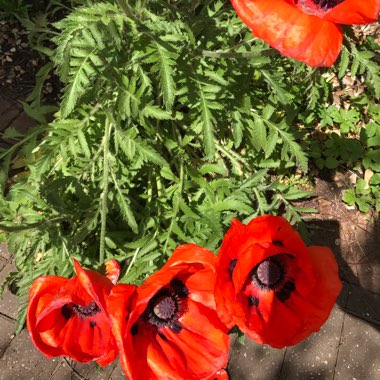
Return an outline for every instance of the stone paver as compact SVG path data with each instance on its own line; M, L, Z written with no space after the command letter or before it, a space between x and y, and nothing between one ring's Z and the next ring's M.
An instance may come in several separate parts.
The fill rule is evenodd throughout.
M47 359L36 349L29 338L27 330L24 330L14 338L6 349L0 360L0 380L42 380L49 379L51 373L57 365L57 362L62 359Z
M3 316L0 315L0 358L1 358L6 349L9 345L14 337L15 326L15 322L8 319ZM0 370L1 372L1 368L0 366Z
M66 361L62 359L60 364L55 370L52 374L49 380L78 380L79 376L87 379L96 380L125 380L125 376L122 371L120 366L117 361L103 368L94 364L82 364L76 363L70 360Z
M236 343L232 350L232 352L228 368L231 380L274 380L279 378L285 353L285 349L280 350L272 348L267 345L260 345L256 343L248 338L245 337L244 344Z
M329 319L319 332L314 334L303 342L295 346L287 348L280 378L282 380L292 379L297 380L308 379L333 380L337 353L337 348L339 345L343 320L345 313L335 306L329 318Z
M376 380L380 379L380 295L373 294L363 297L363 290L352 285L348 290L348 296L347 309L357 315L357 317L346 313L344 317L340 344L338 350L338 357L334 380L344 380L348 379L365 380ZM360 316L367 319L367 323L358 317Z
M15 319L17 318L18 304L18 300L17 296L11 293L7 285L4 290L3 296L0 300L0 315L5 315L10 318ZM16 269L12 261L10 259L1 271L0 274L0 284L2 284L6 277L12 272Z
M4 259L4 260L8 261L11 257L8 251L5 243L1 243L3 244L0 244L0 258Z
M7 262L7 260L6 260L0 256L0 273L5 266L6 266Z

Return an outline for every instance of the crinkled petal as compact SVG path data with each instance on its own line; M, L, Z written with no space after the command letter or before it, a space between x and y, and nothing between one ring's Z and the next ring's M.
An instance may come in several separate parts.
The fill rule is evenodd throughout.
M230 0L239 16L243 21L252 31L254 35L263 40L286 56L296 59L314 67L325 66L331 66L335 61L341 49L342 41L343 37L341 28L334 23L305 13L286 0Z
M38 330L36 329L37 321L37 317L48 304L51 300L50 293L58 293L62 286L63 286L67 283L68 279L57 276L43 276L36 279L33 283L29 293L29 298L26 318L28 331L34 345L44 354L48 357L52 357L62 355L63 351L61 347L54 346L47 344L42 340ZM45 302L40 299L45 296Z
M229 377L227 371L223 369L222 369L218 371L206 380L229 380Z
M99 308L106 312L105 302L105 298L110 292L113 286L111 280L97 272L96 271L83 269L79 263L74 259L73 259L78 281L85 291L90 295L91 299L95 301Z
M119 263L115 260L111 259L113 260L109 260L105 263L106 269L106 277L111 280L111 282L115 285L117 282L119 278L120 274L120 267Z
M121 364L126 375L129 379L132 376L126 359L126 355L125 340L130 311L134 302L136 293L135 294L136 288L134 285L123 284L119 284L114 286L110 294L106 299L107 309L109 315L112 331L119 351Z

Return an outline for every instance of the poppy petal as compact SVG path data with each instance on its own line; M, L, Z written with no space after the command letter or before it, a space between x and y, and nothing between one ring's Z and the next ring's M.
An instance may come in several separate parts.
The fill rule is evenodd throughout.
M289 2L285 0L230 0L237 13L242 20L252 31L254 35L263 40L286 56L296 59L314 67L325 66L331 66L335 61L341 49L342 41L343 37L341 28L337 25L333 23L315 16L304 13L299 9Z
M117 282L120 275L120 267L119 263L115 260L111 259L113 260L109 260L105 263L106 269L106 277L111 280L111 282L115 285Z
M58 293L61 287L67 283L68 279L57 276L44 276L36 279L33 283L30 289L26 321L29 334L34 345L47 357L61 356L63 351L61 347L55 347L45 343L42 339L36 327L37 321L37 316L43 309L46 304L44 301L40 302L43 295L48 296L44 299L50 299L48 295L50 293Z
M134 301L136 287L134 285L124 284L119 284L114 286L110 294L106 299L107 308L111 324L112 331L119 351L122 367L128 378L131 378L131 374L128 363L126 359L126 351L124 345L130 310Z
M175 333L169 328L162 329L162 333L168 341L175 345L178 351L183 353L185 361L185 365L182 370L185 374L184 379L199 379L205 377L205 375L215 371L219 368L226 366L228 358L229 341L229 337L225 332L225 328L221 323L215 311L211 310L207 307L196 302L189 302L187 311L179 320L183 328L179 333Z
M333 22L341 24L366 24L373 23L378 21L378 15L380 11L380 0L345 0L332 9L323 16L324 19Z
M228 358L228 352L218 357L211 344L200 336L188 330L184 329L178 334L175 333L168 328L165 334L177 347L180 350L185 354L187 366L187 377L183 380L188 379L194 380L197 379L201 379L209 377L210 372L214 373L222 366L226 365Z
M206 380L229 380L229 377L227 371L223 369L222 369L218 371L213 375Z
M181 362L179 353L173 350L171 346L161 338L157 336L157 339L150 340L147 350L147 361L149 366L156 375L158 379L173 380L178 380L178 378L186 378L184 371L185 366L183 361ZM159 339L163 345L161 346L158 342ZM167 351L164 350L162 346L166 349ZM171 354L169 357L169 353Z
M310 302L311 306L302 308L304 311L304 317L308 319L308 326L313 331L318 331L325 321L328 319L329 315L342 288L342 284L339 277L337 262L331 250L327 247L315 246L310 246L308 249L313 265L316 282L317 286L314 287L312 292L307 296L307 300ZM304 301L305 296L299 298Z
M216 256L210 251L202 247L198 246L194 244L185 244L176 248L176 249L165 265L165 267L170 266L168 267L176 266L183 263L188 264L194 263L195 264L201 264L215 269L216 261Z
M187 288L191 290L189 293L189 298L193 300L209 307L215 309L214 289L215 285L215 273L208 268L199 270L184 280L184 283Z
M86 291L90 295L91 299L95 301L98 306L104 311L106 310L105 296L109 294L113 286L112 282L106 277L95 271L83 269L77 260L73 259L74 265L78 280L80 284Z

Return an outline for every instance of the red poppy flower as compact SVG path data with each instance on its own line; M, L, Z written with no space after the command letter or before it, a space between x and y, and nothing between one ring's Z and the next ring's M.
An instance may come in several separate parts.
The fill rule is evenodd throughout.
M119 275L119 265L114 259L106 263L107 277L95 271L83 269L78 262L74 260L75 269L77 276L70 279L58 276L45 276L35 279L30 291L27 315L27 326L34 345L48 357L63 356L68 356L79 362L85 362L94 361L103 366L113 361L117 354L117 347L111 331L110 323L106 309L105 298L110 292Z
M121 363L127 377L136 380L178 380L182 379L191 380L209 379L228 363L229 337L216 312L214 296L216 258L209 250L191 244L178 247L165 265L146 280L137 290L137 295L127 324L125 321L127 314L117 311L126 309L123 285L114 286L108 301L113 330L119 349Z
M233 6L241 19L252 31L255 36L263 40L285 55L306 63L311 66L331 66L335 61L341 49L343 36L340 24L364 24L376 22L380 8L380 0L254 0L230 0Z
M266 215L252 220L247 226L234 219L231 227L225 236L218 257L218 265L215 294L219 315L222 320L229 328L236 324L246 334L259 343L266 343L277 348L296 344L314 332L318 331L328 317L342 286L339 279L337 263L331 251L326 247L311 247L307 248L298 234L284 218Z

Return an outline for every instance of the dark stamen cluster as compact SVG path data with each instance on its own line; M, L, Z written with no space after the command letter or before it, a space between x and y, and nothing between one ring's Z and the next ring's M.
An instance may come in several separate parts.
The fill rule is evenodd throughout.
M77 315L84 318L90 317L100 312L101 310L95 302L96 301L91 301L87 306L83 306L72 303L64 305L61 309L61 313L66 320L70 319L72 316L73 312Z
M79 316L84 317L89 317L94 315L100 312L101 311L97 304L96 305L95 301L91 301L87 306L83 306L75 304L73 304L72 308L75 313Z
M309 14L322 15L329 11L341 3L346 0L296 0L295 3L297 6L298 2L301 4L303 11Z
M343 2L345 0L313 0L313 3L319 7L319 8L324 9L326 10L331 9Z
M182 330L182 325L178 320L187 309L186 300L189 294L189 291L182 281L178 279L174 279L170 282L169 286L162 289L149 301L147 308L144 314L144 318L151 324L159 328L169 326L173 332L178 333Z

